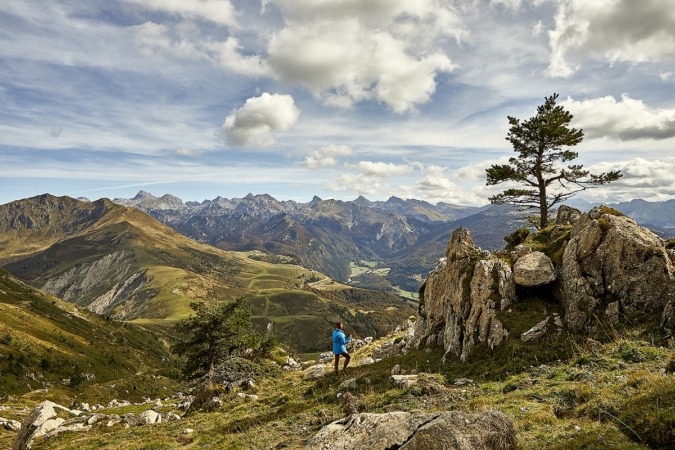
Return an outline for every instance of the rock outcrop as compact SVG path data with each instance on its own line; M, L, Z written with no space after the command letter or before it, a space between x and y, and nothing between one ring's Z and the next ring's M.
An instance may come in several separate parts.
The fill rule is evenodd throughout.
M37 406L22 423L13 445L12 450L22 450L31 449L33 440L57 429L65 422L65 418L59 417L59 413L68 417L74 416L70 410L64 407L50 401L44 401Z
M470 355L476 345L481 343L493 348L505 339L509 334L497 317L497 312L508 308L515 299L515 287L514 278L509 264L483 251L474 245L468 230L459 227L452 234L445 258L440 261L438 267L430 273L420 292L419 318L416 323L414 337L416 347L441 346L447 354L457 355L463 362Z
M675 280L672 263L665 249L663 241L650 231L636 224L634 220L606 207L597 207L580 217L572 228L569 242L564 252L558 295L564 309L564 321L569 330L592 332L597 326L600 319L614 324L624 320L635 322L662 314L661 321L665 326L672 322L672 308L675 291Z
M489 411L478 414L469 414L457 411L450 411L438 413L424 413L416 414L398 411L384 414L355 414L325 426L311 439L306 447L307 450L325 450L338 448L345 450L368 449L398 449L402 450L451 449L468 450L475 449L490 450L506 450L516 448L516 436L512 422L500 412Z

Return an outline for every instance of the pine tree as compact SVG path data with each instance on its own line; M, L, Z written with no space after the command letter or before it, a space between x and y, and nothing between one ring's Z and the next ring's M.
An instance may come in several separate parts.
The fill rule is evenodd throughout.
M190 304L195 314L178 322L174 328L186 337L172 346L172 350L177 354L185 357L184 375L194 377L208 373L221 362L238 352L242 353L248 348L255 346L259 343L256 335L252 330L251 315L250 311L245 305L244 299L239 299L231 302L208 303L204 302L194 302Z
M579 157L578 153L568 149L583 141L584 131L568 127L574 115L555 103L559 95L555 93L551 96L545 98L544 104L539 106L535 116L523 122L514 117L508 116L510 127L506 140L510 142L518 156L509 158L509 164L493 165L487 169L487 185L494 185L504 182L516 182L525 188L509 188L489 199L492 204L512 204L530 208L540 209L539 228L548 227L548 215L551 208L581 191L617 180L623 175L618 170L599 174L591 174L580 165L563 165Z

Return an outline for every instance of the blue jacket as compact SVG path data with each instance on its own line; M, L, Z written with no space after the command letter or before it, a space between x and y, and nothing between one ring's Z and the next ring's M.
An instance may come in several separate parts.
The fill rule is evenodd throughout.
M341 329L337 328L332 332L333 344L333 353L336 355L347 352L346 345L351 341L351 337L346 337L344 332Z

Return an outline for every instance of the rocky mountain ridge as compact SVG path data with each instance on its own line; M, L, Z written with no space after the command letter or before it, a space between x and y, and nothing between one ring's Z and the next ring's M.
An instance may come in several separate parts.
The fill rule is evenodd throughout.
M290 257L300 264L320 271L340 281L347 281L350 277L349 263L363 261L375 261L382 267L390 267L391 257L442 233L446 239L449 232L447 225L483 211L504 208L460 206L443 203L435 205L419 200L392 197L388 200L371 202L363 197L350 201L314 198L309 202L279 201L267 194L230 199L219 197L211 201L178 203L166 196L155 197L142 190L134 199L114 199L116 203L139 208L182 233L195 239L228 250L258 250ZM422 263L420 271L391 270L390 283L416 291L419 284L417 279L432 267ZM483 245L492 248L495 242L501 247L501 236L493 238L494 229L476 229L476 237ZM521 222L509 226L522 226Z
M387 284L413 292L417 291L422 280L441 256L452 231L460 226L469 229L476 244L488 250L503 249L505 235L526 224L523 219L527 214L507 205L471 207L441 203L434 205L424 201L392 197L385 201L370 201L362 196L352 201L324 200L315 196L310 202L279 201L267 194L228 199L221 197L201 202L184 202L168 194L159 198L141 190L136 197L129 199L114 199L116 203L137 207L182 233L195 239L228 250L258 250L287 257L304 266L315 269L343 282L350 280L355 283L372 283L373 279L353 278L350 272L350 264L368 260L389 271L375 283L379 289ZM669 229L675 230L675 212L671 207L675 202L649 202L635 200L613 206L630 215L635 214L639 222L650 225L662 237L669 236ZM586 202L589 208L596 205Z

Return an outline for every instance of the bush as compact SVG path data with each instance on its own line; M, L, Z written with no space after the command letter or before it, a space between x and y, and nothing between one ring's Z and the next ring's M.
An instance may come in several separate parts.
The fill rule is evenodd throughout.
M530 234L529 228L525 227L521 227L510 234L504 237L507 244L506 246L506 250L512 250L518 245L525 241L525 240Z

